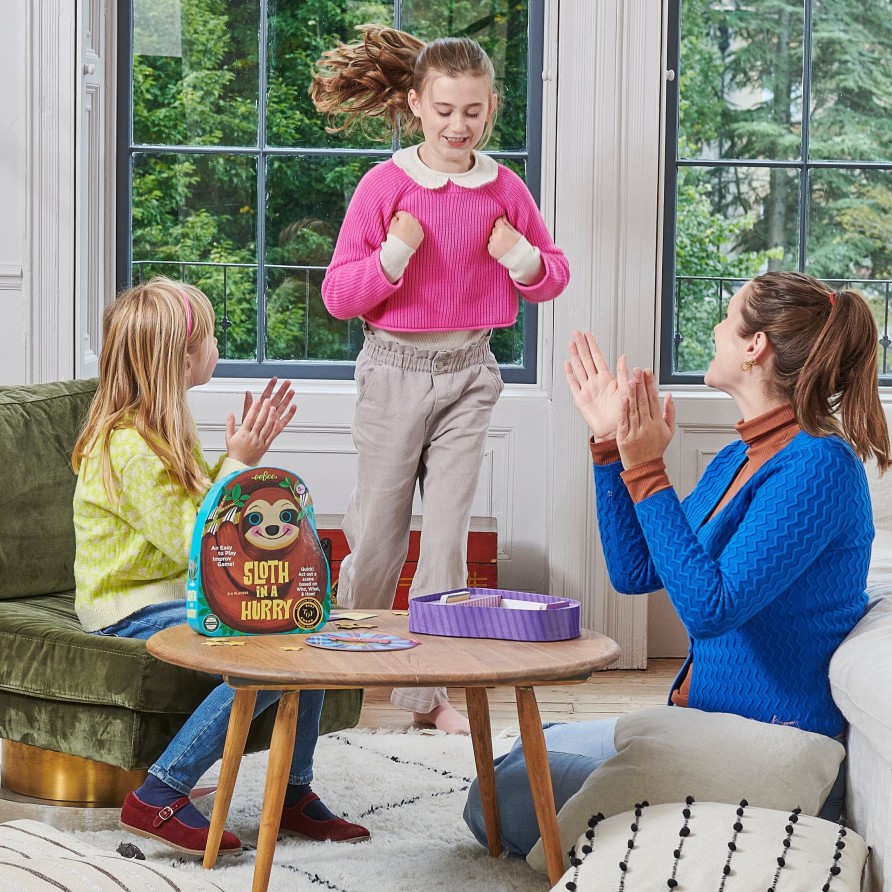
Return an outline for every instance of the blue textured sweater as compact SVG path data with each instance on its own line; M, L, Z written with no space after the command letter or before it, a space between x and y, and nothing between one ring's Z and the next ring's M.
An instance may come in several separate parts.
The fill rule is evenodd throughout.
M665 588L690 637L694 666L688 706L700 709L732 713L762 721L787 724L835 737L846 724L831 697L828 675L830 656L864 613L867 600L865 585L874 531L867 479L863 466L849 445L835 436L816 438L802 431L784 448L764 464L719 513L707 520L746 459L746 444L739 441L723 449L710 464L693 492L680 503L674 488L660 490L634 505L620 476L621 462L594 467L599 528L611 581L619 592L637 594Z

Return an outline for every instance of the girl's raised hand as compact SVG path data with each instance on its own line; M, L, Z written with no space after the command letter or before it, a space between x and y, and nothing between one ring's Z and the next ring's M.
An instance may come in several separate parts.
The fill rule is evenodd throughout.
M613 375L594 336L590 333L577 331L573 332L573 339L569 345L569 359L563 363L567 380L576 407L597 441L616 438L621 400L625 396L628 385L628 375L625 354L617 362L617 375Z
M273 396L254 401L247 407L241 425L237 428L234 414L230 413L227 419L226 434L227 455L246 465L256 465L260 463L272 443L296 413L296 406L290 404L293 393L289 394L280 392ZM284 407L281 413L278 406ZM287 388L290 382L282 386Z
M403 211L397 211L392 218L388 231L402 241L409 247L414 250L418 248L424 237L424 231L419 221L410 213Z
M291 406L295 394L290 380L286 380L281 383L278 392L274 393L275 386L278 381L277 377L272 377L267 384L259 398L260 403L268 399L284 421L283 428L292 419L296 411L296 406ZM250 392L246 390L244 399L242 420L244 421L254 400Z
M671 394L666 395L662 411L660 407L658 387L653 371L635 368L628 386L628 394L622 399L617 434L617 445L625 469L662 457L674 434L675 408Z
M487 249L491 257L498 261L514 247L522 236L507 220L506 216L500 216L495 222L488 242Z

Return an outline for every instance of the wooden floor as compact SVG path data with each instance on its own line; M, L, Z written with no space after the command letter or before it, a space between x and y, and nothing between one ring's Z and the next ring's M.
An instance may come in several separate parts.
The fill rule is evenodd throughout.
M665 704L669 687L683 661L679 659L655 659L649 661L648 670L608 670L597 673L584 684L536 687L536 695L542 721L570 721L613 717L645 707ZM364 704L358 727L396 729L409 727L413 724L409 713L391 704L389 692L379 689L368 689L365 694ZM492 730L495 734L509 727L518 727L513 687L488 689ZM466 714L464 689L449 689L450 702Z

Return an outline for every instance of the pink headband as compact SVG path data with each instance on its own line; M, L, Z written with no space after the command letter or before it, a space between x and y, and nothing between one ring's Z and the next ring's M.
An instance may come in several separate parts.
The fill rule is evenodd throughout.
M186 337L187 343L191 335L193 322L192 319L192 311L190 302L185 292L181 290L179 293L183 302L186 312Z

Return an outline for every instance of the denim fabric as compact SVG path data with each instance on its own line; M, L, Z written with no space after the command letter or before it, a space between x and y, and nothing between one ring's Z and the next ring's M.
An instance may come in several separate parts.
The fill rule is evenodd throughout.
M155 764L149 768L149 773L180 792L188 794L202 775L222 756L235 691L222 681L199 706L182 727ZM300 692L296 738L289 779L290 784L309 784L312 780L312 759L319 733L319 724L325 691ZM186 622L185 599L147 606L119 622L100 630L94 634L146 640L158 631ZM255 716L279 700L283 691L258 691L254 712Z
M579 789L592 772L616 753L614 742L616 719L543 725L556 807L558 811ZM540 837L521 741L519 737L511 750L494 761L496 794L498 805L502 850L512 857L526 857ZM463 816L466 823L480 843L486 847L487 840L477 779L470 788Z

